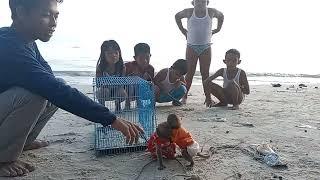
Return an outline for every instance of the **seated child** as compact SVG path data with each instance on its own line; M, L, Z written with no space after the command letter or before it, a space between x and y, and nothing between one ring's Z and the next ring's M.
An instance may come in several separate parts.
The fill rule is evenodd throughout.
M239 105L243 102L244 98L244 94L249 94L250 92L249 86L247 78L245 71L240 69L236 66L241 63L240 56L240 52L235 49L231 49L226 52L225 56L225 60L223 60L227 67L219 69L217 72L205 80L204 85L206 97L206 101L205 102L207 107L228 106L226 105L231 104L234 106L230 109L236 110L234 109L239 109ZM215 79L220 76L224 77L223 78L223 87L219 86L211 81ZM217 103L212 102L211 94L217 98L221 102Z
M190 132L188 132L185 128L181 127L181 118L175 114L170 114L167 119L168 124L172 130L171 141L176 144L181 149L181 153L184 158L191 164L186 167L193 167L194 164L193 157L198 156L204 158L209 158L210 156L209 155L205 155L200 153L200 147L198 143L194 140Z
M160 103L167 102L172 102L172 104L176 106L181 105L180 99L184 96L187 90L186 89L184 76L187 72L187 61L183 59L179 59L169 68L167 68L160 70L157 74L154 79L155 89L155 93L156 101Z
M96 72L96 77L100 77L115 76L117 77L124 76L125 72L125 69L121 53L121 51L120 47L116 41L112 40L107 40L109 41L104 41L102 45L101 46L101 50L99 59L97 63ZM115 87L110 89L111 88L100 87L97 91L97 98L99 102L103 105L105 105L105 101L112 100L110 99L115 99L116 109L118 112L121 108L120 104L124 99L127 95L124 89L124 88Z
M126 71L126 76L138 76L148 81L152 81L154 77L154 70L153 66L149 64L151 55L150 52L150 48L148 44L144 43L139 43L135 45L134 50L135 55L134 56L134 61L129 62L125 63Z
M176 145L170 141L171 134L171 130L167 122L163 122L158 125L155 133L153 133L147 143L147 151L151 153L153 159L158 159L160 165L159 170L166 168L164 167L162 158L172 159L175 158L176 149Z

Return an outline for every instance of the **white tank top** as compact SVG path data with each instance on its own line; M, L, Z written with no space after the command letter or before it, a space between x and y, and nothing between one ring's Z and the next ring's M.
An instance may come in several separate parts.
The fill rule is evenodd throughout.
M175 88L175 83L171 83L170 80L169 76L170 74L170 70L168 67L168 70L166 78L161 82L160 82L163 88L166 92L170 92L171 90Z
M227 74L227 70L228 69L224 68L223 77L223 88L226 88L228 84L234 80L235 80L235 81L239 86L239 82L240 74L242 70L239 68L237 73L233 79L228 79Z
M208 9L206 10L206 14L204 17L200 18L196 17L194 9L192 16L188 19L187 24L187 32L188 30L187 37L187 43L193 45L204 45L209 44L211 43L212 31L212 20L209 15L208 13Z

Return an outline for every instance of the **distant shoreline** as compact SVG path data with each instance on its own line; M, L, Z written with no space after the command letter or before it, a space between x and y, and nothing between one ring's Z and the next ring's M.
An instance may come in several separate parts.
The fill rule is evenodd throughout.
M312 78L320 78L320 74L313 75L311 74L296 74L278 73L247 73L247 76L250 77L264 77L268 76L275 77L295 77ZM93 71L54 71L54 74L60 76L95 76L95 72ZM195 76L201 76L200 71L196 71ZM214 73L209 73L212 74Z

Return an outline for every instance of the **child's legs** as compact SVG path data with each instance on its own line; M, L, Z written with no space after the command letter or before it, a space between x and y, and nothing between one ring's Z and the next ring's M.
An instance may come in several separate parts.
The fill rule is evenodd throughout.
M160 92L159 99L158 97L157 102L161 103L166 102L171 102L172 100L171 96L172 97L174 98L178 101L187 93L187 89L186 86L182 85L181 85L177 88L173 89L170 93L171 97L166 93Z
M220 102L221 105L226 105L228 104L227 100L225 96L225 93L223 88L217 84L212 82L208 82L208 84L204 85L204 91L206 94L206 100L211 99L211 94L217 98Z
M200 70L202 78L202 84L209 76L209 70L211 62L211 46L209 46L199 57L200 66ZM203 84L204 91L205 93L205 89Z
M188 70L186 76L186 84L187 92L191 89L190 88L192 84L192 80L195 73L198 59L198 55L191 47L187 46L186 51L186 59L188 63ZM184 98L187 98L187 93L186 94Z
M241 89L237 83L233 81L232 83L231 81L225 89L226 94L228 95L228 99L230 99L230 102L228 102L234 105L234 106L238 105L242 102L243 98L242 92Z
M170 92L171 96L173 96L176 100L180 100L187 92L187 90L186 86L182 85L179 86L179 87Z
M158 103L158 101L160 97L160 88L156 85L154 85L154 87L155 99Z
M115 93L115 97L111 97L115 99L116 110L119 111L117 110L121 110L121 102L126 101L124 100L128 98L128 95L125 89L123 88L118 88L120 89L116 89L119 90Z
M105 101L109 100L110 98L110 90L107 88L98 88L96 93L96 97L99 103L103 105L104 107L105 105Z

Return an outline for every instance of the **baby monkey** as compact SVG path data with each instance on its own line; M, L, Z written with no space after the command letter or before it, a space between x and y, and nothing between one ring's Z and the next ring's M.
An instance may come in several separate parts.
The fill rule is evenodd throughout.
M167 134L171 134L171 141L176 144L181 149L181 153L184 159L186 159L189 163L190 161L190 165L187 165L187 167L192 167L194 166L194 162L193 157L197 156L208 159L211 156L207 154L202 154L200 151L200 147L198 143L193 139L191 133L186 130L186 129L182 127L181 123L181 119L178 115L174 114L170 114L167 118L167 123L171 130L171 133L167 133Z
M157 125L156 132L153 133L147 143L147 151L149 151L154 159L157 159L159 163L159 168L157 169L161 170L165 168L164 164L163 163L163 158L172 159L176 158L175 157L176 151L176 144L172 143L170 139L171 139L172 132L170 127L167 122L163 122Z

